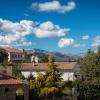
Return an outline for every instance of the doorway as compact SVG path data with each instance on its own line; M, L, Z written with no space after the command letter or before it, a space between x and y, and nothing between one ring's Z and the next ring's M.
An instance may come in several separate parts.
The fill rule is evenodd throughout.
M16 100L24 100L24 92L22 88L18 88L16 91Z

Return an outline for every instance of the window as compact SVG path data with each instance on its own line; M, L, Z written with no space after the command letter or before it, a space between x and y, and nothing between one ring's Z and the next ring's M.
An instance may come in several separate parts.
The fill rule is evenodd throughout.
M9 90L9 88L5 88L5 92L8 92Z
M20 55L18 55L18 58L20 58Z
M17 55L14 56L17 57Z
M12 54L12 58L14 58L14 54Z

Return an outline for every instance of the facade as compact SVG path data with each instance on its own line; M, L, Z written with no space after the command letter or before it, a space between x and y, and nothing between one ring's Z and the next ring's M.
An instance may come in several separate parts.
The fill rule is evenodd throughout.
M39 57L32 55L31 58L31 62L33 62L38 63L39 61Z
M29 100L28 97L28 86L22 82L18 80L13 77L3 74L0 73L0 100ZM18 96L18 94L18 90L24 91L20 93L20 91Z
M14 48L4 48L8 54L8 62L12 61L15 62L20 62L24 60L25 58L25 54L24 56L23 50Z
M79 71L79 67L77 63L75 62L55 62L55 64L56 64L58 69L62 74L63 81L64 80L68 80L72 81L76 79L75 74L76 73ZM45 74L45 71L48 70L48 67L46 63L23 63L21 69L21 73L25 76L23 77L27 77L32 73L36 78L38 73L42 73Z

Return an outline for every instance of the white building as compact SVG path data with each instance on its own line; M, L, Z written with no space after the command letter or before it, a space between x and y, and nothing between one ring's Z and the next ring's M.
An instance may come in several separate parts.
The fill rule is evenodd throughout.
M35 62L38 63L39 61L39 57L32 55L31 58L31 62Z
M79 67L77 63L75 62L55 62L55 64L56 64L58 69L62 74L63 81L64 80L68 80L72 81L76 79L75 74L76 73L79 71ZM37 74L40 73L44 73L45 75L45 71L48 70L48 67L46 63L23 63L21 69L21 71L25 78L26 77L27 78L32 72L33 76L37 77Z
M24 60L25 58L23 51L23 50L18 49L14 48L4 48L8 54L8 62L12 61L16 62L20 62Z

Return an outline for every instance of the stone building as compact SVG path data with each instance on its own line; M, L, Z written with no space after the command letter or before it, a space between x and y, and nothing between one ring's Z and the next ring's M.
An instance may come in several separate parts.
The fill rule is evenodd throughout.
M28 97L28 86L19 80L18 80L15 78L11 76L3 74L0 73L0 100L29 100Z
M24 60L25 58L25 56L23 50L15 48L4 48L6 51L8 55L8 62L20 62Z

